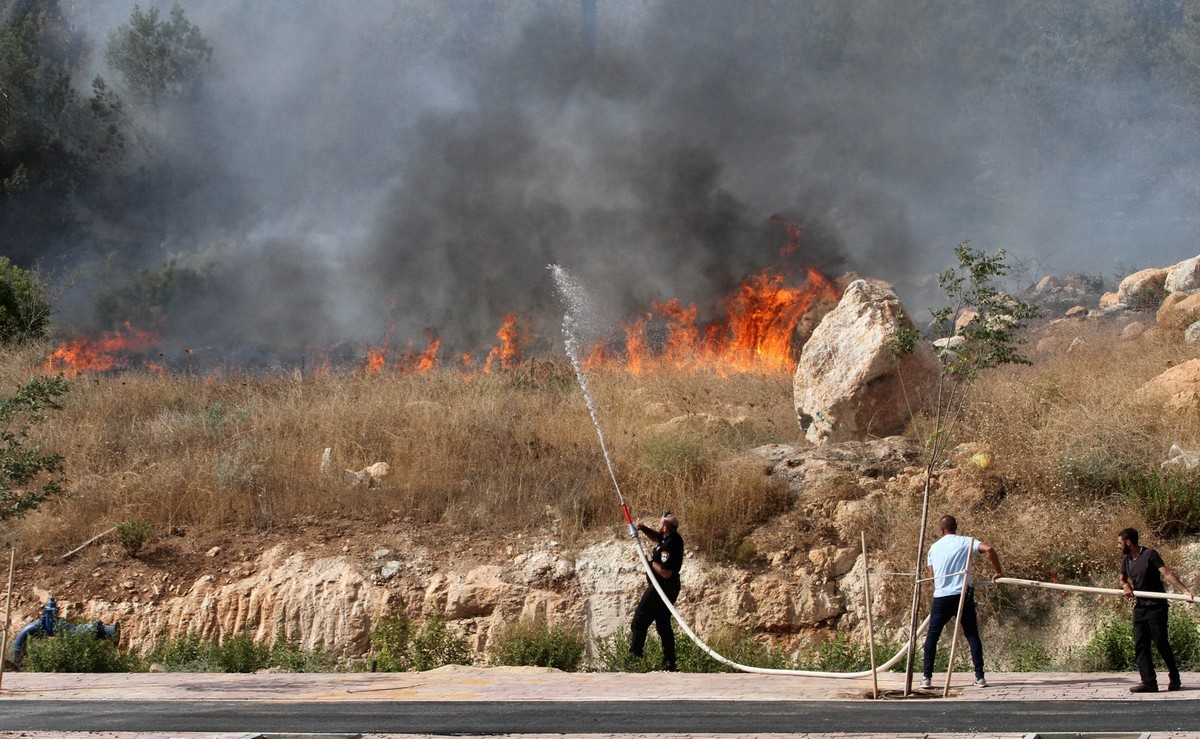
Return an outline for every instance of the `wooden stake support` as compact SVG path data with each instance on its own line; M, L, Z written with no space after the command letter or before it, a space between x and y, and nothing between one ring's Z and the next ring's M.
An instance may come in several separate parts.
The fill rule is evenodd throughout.
M957 642L957 637L961 630L961 619L971 578L972 559L976 545L976 541L973 537L968 550L959 603L955 621L955 627L952 634L946 678L943 693L944 698L948 696L954 667L955 654Z
M865 539L865 533L860 531L864 564L864 575L865 607L867 619L871 671L873 686L873 699L877 700L879 696L877 667L876 663L875 640L873 628L872 609L872 601L870 587L870 572L868 554Z
M2 638L0 638L0 685L2 685L4 670L5 656L7 652L8 638L10 629L11 607L11 601L13 585L15 564L15 547L10 552L10 565L7 589L6 601L6 605Z

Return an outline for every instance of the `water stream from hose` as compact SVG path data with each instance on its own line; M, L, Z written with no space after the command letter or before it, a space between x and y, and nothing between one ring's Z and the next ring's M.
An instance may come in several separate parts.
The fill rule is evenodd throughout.
M561 265L550 265L556 287L565 305L563 327L566 349L586 403L611 479L628 518L627 509L599 419L582 362L582 339L593 321L589 298L585 289ZM630 533L636 537L636 529Z

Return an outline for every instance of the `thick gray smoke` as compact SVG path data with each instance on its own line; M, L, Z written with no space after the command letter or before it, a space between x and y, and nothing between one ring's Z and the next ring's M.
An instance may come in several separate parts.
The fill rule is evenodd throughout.
M559 319L546 264L566 265L619 318L674 296L710 312L743 277L779 258L786 238L775 213L805 227L800 249L785 261L888 278L915 296L920 276L949 266L954 245L966 237L985 250L1006 249L1039 274L1074 271L1110 276L1116 267L1163 265L1195 254L1194 191L1175 179L1198 159L1161 89L1148 96L1137 79L1106 89L1076 89L996 52L1003 4L856 2L757 2L753 0L356 0L352 3L280 0L232 3L187 0L182 6L213 47L218 69L194 118L173 118L164 132L169 151L201 175L179 201L159 214L176 238L166 248L182 265L217 264L221 288L199 290L173 306L167 324L180 343L285 347L368 341L424 342L422 331L433 328L454 351L485 351L506 312L528 312L544 335L553 336ZM132 8L114 3L76 8L98 45ZM1129 124L1097 127L1095 110ZM162 250L144 255L141 265L163 259ZM1067 101L1038 109L1031 100ZM971 28L953 26L974 12Z

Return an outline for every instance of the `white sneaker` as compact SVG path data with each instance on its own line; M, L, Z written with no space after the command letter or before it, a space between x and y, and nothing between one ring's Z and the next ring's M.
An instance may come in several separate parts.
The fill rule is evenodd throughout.
M974 686L980 688L987 687L987 682L985 678L981 677L974 680Z
M932 678L930 677L922 677L920 684L920 688L925 689L930 689L933 687Z

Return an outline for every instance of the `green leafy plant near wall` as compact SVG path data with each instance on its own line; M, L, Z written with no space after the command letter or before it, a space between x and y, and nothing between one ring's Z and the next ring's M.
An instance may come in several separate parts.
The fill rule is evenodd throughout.
M1173 537L1200 531L1200 474L1186 470L1129 470L1121 473L1118 478L1118 491L1135 510L1140 510L1154 531L1163 537Z
M1081 669L1092 671L1124 671L1136 669L1131 620L1127 609L1109 611L1102 617L1092 638L1083 650ZM1183 672L1200 668L1200 628L1195 615L1184 608L1176 606L1170 608L1168 620L1168 637L1179 667ZM1152 650L1157 666L1162 664L1156 650Z
M582 635L560 623L550 627L543 618L531 621L523 621L504 627L495 638L490 659L492 665L550 667L566 671L574 671L579 668L586 649L586 641Z
M113 640L97 638L95 630L86 628L74 630L56 627L56 636L30 639L21 666L22 670L28 672L103 673L136 671L140 665L138 660L124 651Z
M424 621L416 631L407 616L399 614L379 622L370 634L371 657L380 671L393 672L412 670L422 671L453 664L466 665L472 663L471 655L464 637L447 624L444 619L432 617Z

